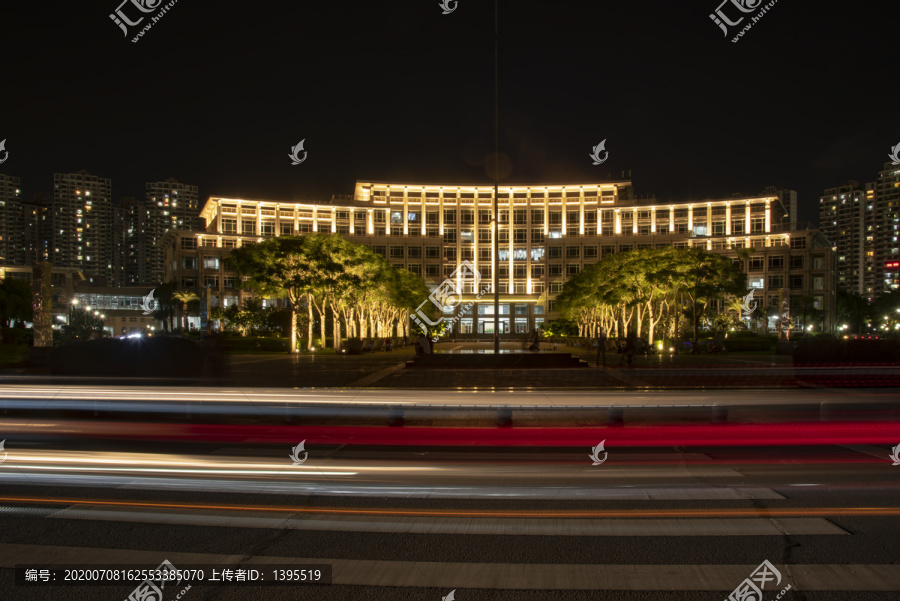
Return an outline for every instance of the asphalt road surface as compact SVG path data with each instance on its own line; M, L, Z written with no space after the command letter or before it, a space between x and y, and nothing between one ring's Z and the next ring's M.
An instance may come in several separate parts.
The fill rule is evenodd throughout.
M155 568L167 560L173 567L208 566L254 569L269 575L265 586L232 582L170 584L162 590L164 600L333 599L418 599L439 601L454 591L453 600L544 599L725 599L737 589L759 586L765 599L894 600L900 596L900 465L891 459L894 444L701 445L617 446L611 438L605 446L558 443L538 447L497 445L492 448L332 444L275 444L249 440L199 442L71 436L64 433L79 422L64 414L32 410L29 422L58 429L24 438L7 437L0 472L0 590L4 599L137 599L132 585L50 587L39 583L14 585L15 565L47 569L78 564ZM332 585L274 585L275 570L331 565ZM656 404L678 404L659 395Z

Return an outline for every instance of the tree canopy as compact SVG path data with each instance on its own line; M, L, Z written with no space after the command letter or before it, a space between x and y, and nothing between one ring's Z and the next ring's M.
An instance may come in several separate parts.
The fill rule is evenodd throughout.
M241 288L254 291L262 297L287 299L292 313L290 331L292 353L297 347L296 321L299 309L305 305L309 314L307 345L313 347L314 310L319 317L320 333L323 344L326 339L326 317L331 314L333 346L339 348L342 326L348 337L389 336L395 333L409 335L409 311L429 295L422 279L406 270L394 267L370 248L335 235L313 233L303 236L281 236L245 245L231 252L225 263L246 279L239 284Z

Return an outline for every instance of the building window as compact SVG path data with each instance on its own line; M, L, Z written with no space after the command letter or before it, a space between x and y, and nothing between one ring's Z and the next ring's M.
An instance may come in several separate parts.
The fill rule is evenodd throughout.
M566 271L567 276L573 276L577 274L580 270L580 265L578 264L567 264Z
M218 289L218 276L214 275L204 275L204 287L208 287Z
M439 211L435 210L431 210L426 212L426 225L439 225Z
M561 292L562 288L562 282L551 282L549 286L549 292L552 294L558 294Z
M745 222L742 218L737 220L732 220L732 226L731 233L734 235L744 234L744 226Z
M474 225L474 209L461 209L460 214L460 225Z
M280 222L280 234L283 236L287 236L292 235L293 231L293 224L289 222Z
M410 264L406 267L410 272L415 274L421 276L422 272L422 268L421 265L417 264Z
M444 224L456 224L456 209L444 209Z
M542 261L544 258L544 247L539 246L537 247L531 247L531 261Z
M226 289L234 289L235 285L235 276L231 275L223 276L223 287Z
M196 238L181 238L181 250L195 250L197 247L197 242Z
M793 249L806 249L806 236L799 236L797 237L792 237L790 241L790 247Z
M440 258L440 247L434 246L427 246L426 249L426 258L431 259L436 259Z
M456 242L456 229L445 229L443 238L445 243L452 244Z
M532 209L531 222L534 225L544 224L544 209Z
M544 236L542 228L532 228L532 234L531 239L532 243L537 243L539 244L544 242Z
M514 243L527 243L527 229L523 228L514 228Z
M194 276L182 276L182 288L197 288L197 278Z
M426 264L425 267L425 275L432 277L438 277L439 273L439 266L434 264Z
M198 261L196 257L182 257L182 269L197 269Z
M480 262L489 261L491 260L491 249L489 248L479 247L478 258Z
M478 243L486 244L491 242L491 230L488 228L479 228L478 232Z
M554 226L561 226L562 222L562 211L549 211L549 225Z
M798 269L803 268L804 264L804 257L801 255L797 256L793 254L790 258L790 269Z
M789 276L789 288L793 289L804 288L804 279L802 274L793 274Z
M237 223L236 219L221 219L222 233L229 234L237 234Z
M275 232L275 221L261 221L261 235L266 236L274 236Z
M203 238L201 242L202 246L205 247L216 247L216 239L214 238Z
M551 277L556 276L562 276L562 264L550 264L548 268L548 272Z
M824 276L818 275L814 275L811 279L812 285L812 289L817 290L824 290Z
M469 229L467 230L460 230L460 242L465 243L474 243L474 234L473 230Z
M812 269L819 270L824 269L824 255L812 256Z
M204 256L203 261L203 268L208 269L219 270L219 258L214 256Z
M422 258L422 247L418 246L411 246L407 248L408 258Z
M784 275L768 275L768 288L772 289L775 288L780 288L784 286Z
M562 258L562 246L550 246L548 250L548 259L557 259Z
M489 225L492 220L492 211L488 209L479 209L478 213L479 217L479 225Z
M404 258L404 246L390 246L390 258Z
M544 274L544 265L533 265L531 269L531 276L533 279L542 278Z
M784 257L779 255L779 256L769 256L768 267L770 269L784 269Z
M449 261L456 261L456 247L444 247L444 260Z
M242 220L242 233L245 235L256 235L256 220Z
M586 246L584 249L584 259L596 259L598 255L598 246Z
M580 258L580 246L566 246L566 258Z
M748 278L748 284L749 288L754 289L764 289L764 278L761 276L755 277Z
M385 258L386 258L386 247L384 246L378 245L373 247L373 249L375 253L380 255Z

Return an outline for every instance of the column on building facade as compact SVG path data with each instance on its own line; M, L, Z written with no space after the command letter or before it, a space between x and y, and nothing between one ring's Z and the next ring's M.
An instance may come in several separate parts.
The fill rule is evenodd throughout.
M688 205L688 221L687 226L689 238L693 231L693 205Z
M725 221L725 231L726 235L731 236L732 234L732 229L731 216L732 218L731 210L731 206L730 202L726 202Z
M748 200L745 204L745 232L748 237L751 233L751 210L750 203Z
M651 220L650 231L655 234L657 230L657 223L656 208L654 205L651 209Z
M637 207L632 207L632 234L637 236L638 232L638 216Z
M508 188L508 196L507 200L508 214L507 227L509 231L508 240L508 268L509 272L507 289L510 294L514 293L514 229L513 225L514 219L514 202L512 188Z
M621 209L614 208L615 216L614 234L622 234L621 212L620 214Z
M767 199L765 209L765 231L767 234L771 232L771 211L770 202Z
M313 205L312 212L312 232L318 232L318 207Z
M579 231L581 236L584 236L585 232L585 221L584 198L584 191L582 185L579 190L580 191L579 198Z

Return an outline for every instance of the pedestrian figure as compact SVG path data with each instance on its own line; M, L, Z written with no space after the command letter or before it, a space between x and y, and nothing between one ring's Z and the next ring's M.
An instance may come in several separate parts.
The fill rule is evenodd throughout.
M624 352L620 365L627 361L628 366L631 366L633 361L633 357L635 350L635 340L633 335L629 335L626 339Z
M418 339L417 344L421 350L422 354L431 354L431 342L429 338L423 333Z
M605 367L605 357L607 336L605 334L604 330L600 328L597 334L597 364L601 366L601 356L602 358L602 366Z
M386 338L385 341L385 348L386 352L391 352L392 348L392 342L391 338Z

